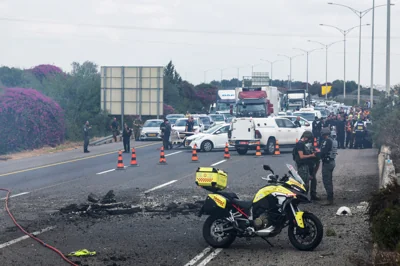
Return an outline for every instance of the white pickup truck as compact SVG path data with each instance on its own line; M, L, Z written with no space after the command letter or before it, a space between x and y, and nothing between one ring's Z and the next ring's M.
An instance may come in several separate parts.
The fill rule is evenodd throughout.
M237 152L241 155L245 155L248 150L255 150L258 144L267 154L274 154L276 141L278 139L280 147L285 148L294 147L296 143L296 139L300 139L305 129L296 127L293 122L286 118L279 117L257 118L250 118L245 117L241 118L234 118L231 123L228 135L230 145L235 147Z

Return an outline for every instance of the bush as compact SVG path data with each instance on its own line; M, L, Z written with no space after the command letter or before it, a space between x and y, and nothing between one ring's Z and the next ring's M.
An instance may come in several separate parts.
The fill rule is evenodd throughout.
M174 108L172 106L165 104L163 106L163 112L164 116L168 115L169 114L174 114L175 112Z
M382 248L386 248L392 250L396 249L396 246L400 244L400 185L393 179L385 188L381 189L377 193L373 194L369 202L369 206L367 212L369 217L370 227L373 239Z
M61 144L64 140L65 134L64 113L60 106L56 102L33 89L14 88L4 89L4 91L0 96L0 154L16 151L39 148L45 145L54 146Z

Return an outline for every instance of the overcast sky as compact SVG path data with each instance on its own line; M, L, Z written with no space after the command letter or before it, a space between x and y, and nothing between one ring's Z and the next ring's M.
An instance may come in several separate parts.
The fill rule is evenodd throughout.
M254 72L270 72L269 64L260 65L260 58L272 61L283 59L274 65L273 79L287 79L289 74L289 60L277 54L296 55L302 53L292 48L313 49L321 46L306 41L309 39L326 43L342 40L343 36L336 29L320 27L320 23L329 24L345 29L359 25L359 19L354 13L343 7L328 5L326 0L130 0L71 0L67 1L41 0L0 0L0 28L1 32L0 51L0 65L28 68L40 64L54 64L69 72L71 62L90 60L101 66L165 66L171 59L183 77L196 84L204 81L204 71L208 69L207 80L220 79L221 73L220 69L227 68L222 74L225 79L237 76L237 67L240 67L240 77L252 74L250 65L254 65ZM375 13L375 84L385 85L386 17L386 7L379 7ZM400 2L392 0L396 5L392 6L391 77L391 84L400 83L399 69L400 65ZM343 42L330 46L328 58L328 81L343 79ZM358 28L348 34L347 49L347 80L357 80L358 66ZM371 65L371 26L362 27L362 61L361 84L369 86ZM310 54L309 81L325 81L325 52L321 50ZM293 58L292 71L292 78L296 80L306 80L306 56ZM338 3L348 5L360 10L365 10L372 7L372 0L334 0ZM363 17L363 24L372 22L372 11ZM376 0L376 5L386 4L387 0Z

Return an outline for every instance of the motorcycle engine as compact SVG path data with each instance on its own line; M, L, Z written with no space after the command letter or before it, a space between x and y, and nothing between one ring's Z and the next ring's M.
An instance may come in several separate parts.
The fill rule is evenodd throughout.
M266 213L262 213L261 215L254 220L254 226L256 230L259 230L267 227L268 223L268 218Z

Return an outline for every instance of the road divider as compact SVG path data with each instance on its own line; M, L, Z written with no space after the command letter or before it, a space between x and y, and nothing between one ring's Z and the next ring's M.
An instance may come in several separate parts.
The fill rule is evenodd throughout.
M194 265L206 255L211 252L212 248L210 247L206 247L208 248L205 248L202 252L197 255L191 260L186 264L183 266L192 266Z
M174 183L178 181L179 180L173 180L171 181L170 181L166 183L160 185L145 191L144 194L145 192L145 194L161 188L169 185Z
M0 249L1 249L14 244L29 238L31 238L27 235L20 237L15 239L2 244L0 244ZM31 234L36 236L38 235L51 230L55 228L55 226L50 226L52 227L48 227L40 231L34 232Z
M25 195L31 193L29 192L21 192L23 193L14 194L16 195L12 195L8 198L18 197L19 196ZM7 198L5 197L3 198L0 199L0 200L4 200Z

